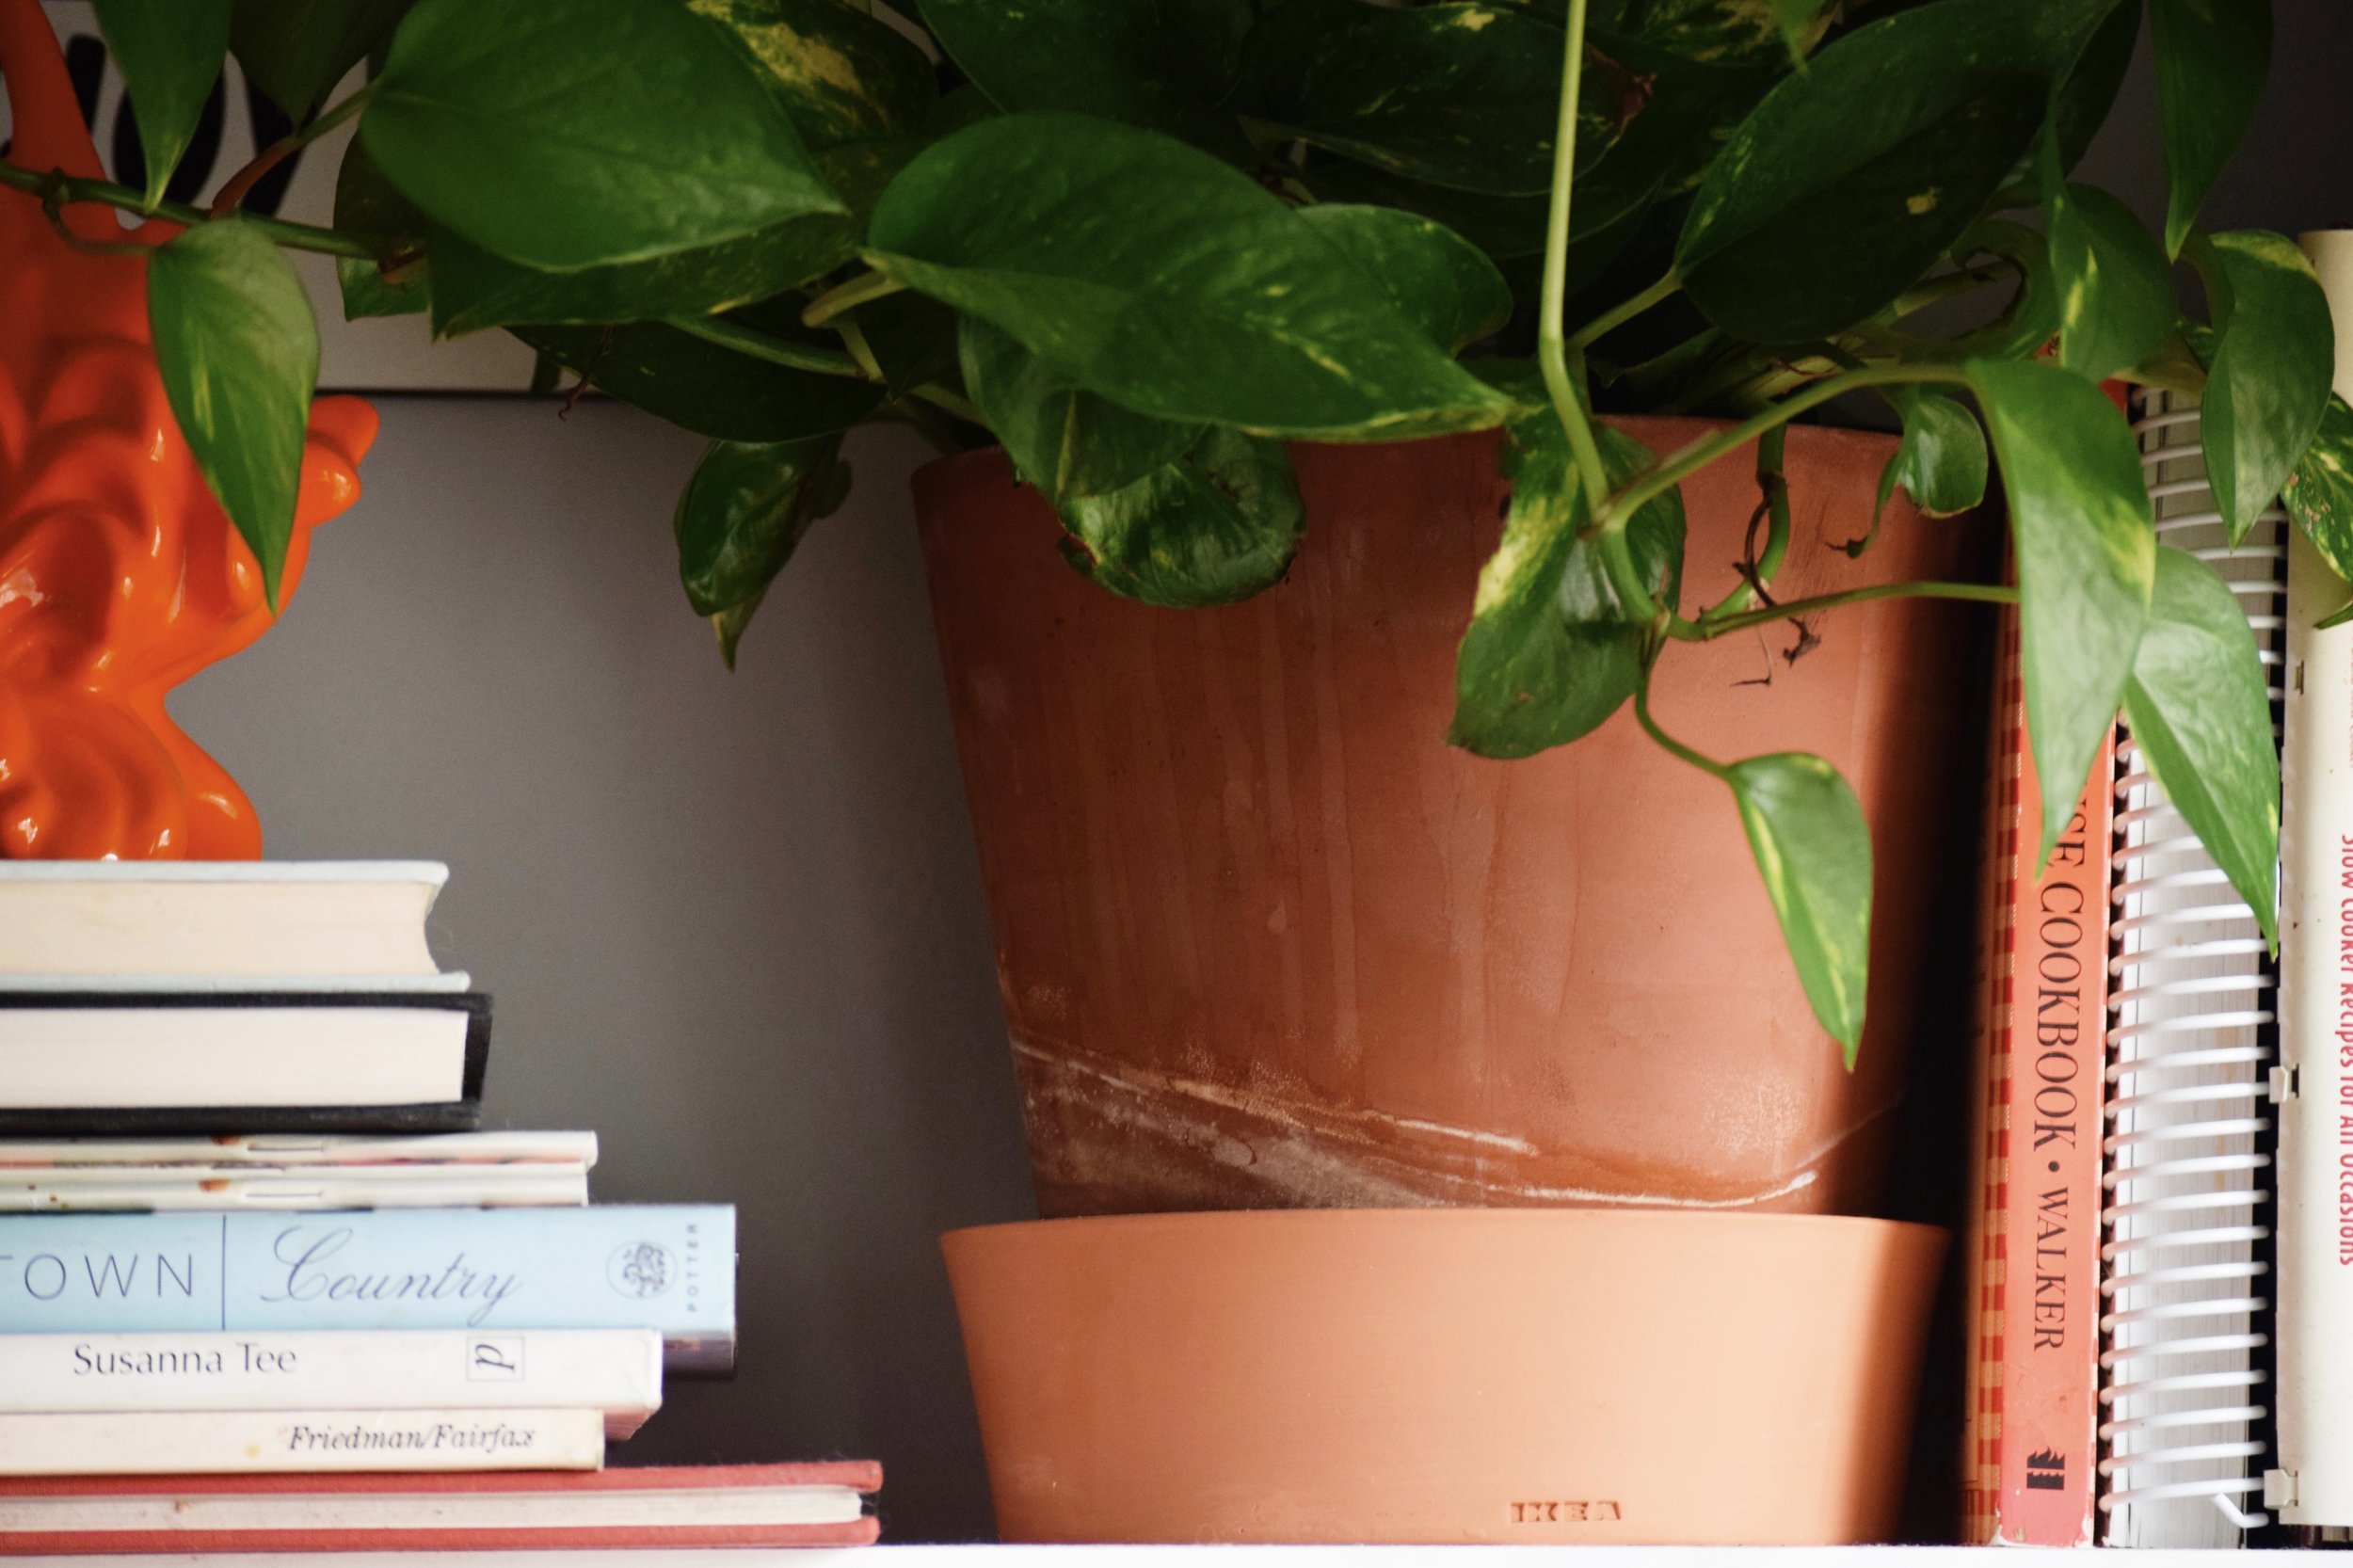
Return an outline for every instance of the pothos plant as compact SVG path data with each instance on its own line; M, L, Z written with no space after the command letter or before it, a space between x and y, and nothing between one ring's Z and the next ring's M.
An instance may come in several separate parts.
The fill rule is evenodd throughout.
M1071 566L1109 590L1158 606L1224 604L1280 581L1305 525L1284 440L1394 440L1502 425L1512 494L1500 544L1467 605L1451 742L1494 758L1573 743L1626 704L1660 746L1727 785L1815 1013L1853 1059L1865 1010L1872 847L1856 796L1826 761L1798 753L1718 760L1672 736L1645 700L1652 671L1684 644L1823 616L1856 600L1907 595L2016 603L2046 855L2121 705L2156 775L2271 934L2279 787L2263 676L2246 620L2211 569L2155 539L2133 433L2100 383L2112 377L2201 392L2212 488L2235 540L2282 490L2297 522L2341 573L2353 564L2353 410L2332 397L2329 309L2310 267L2278 234L2203 232L2197 211L2256 105L2270 46L2267 0L2148 0L2170 189L2161 232L2069 175L2113 101L2143 21L2143 0L1483 0L1385 7L1344 0L920 0L894 11L840 0L96 0L149 152L146 190L9 168L0 179L52 204L101 201L186 225L150 262L155 343L181 429L273 587L287 546L316 329L280 247L337 256L348 315L424 312L444 336L503 327L565 372L712 440L676 511L681 579L729 659L773 577L848 487L842 434L872 420L910 424L950 447L999 440L1064 520ZM2007 492L2016 584L1913 582L1787 600L1772 591L1791 536L1780 456L1790 421L1859 392L1882 402L1903 432L1880 485L1939 515L1978 505L1994 458ZM162 196L227 52L298 124L199 210ZM1740 588L1713 604L1684 601L1681 479L1753 447L1760 524ZM242 212L259 176L353 120L329 227ZM1656 457L1596 416L1625 408L1721 414L1721 431Z

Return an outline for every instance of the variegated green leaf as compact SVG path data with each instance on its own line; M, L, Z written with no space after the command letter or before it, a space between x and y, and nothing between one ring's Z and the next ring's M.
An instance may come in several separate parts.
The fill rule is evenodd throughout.
M1325 203L1303 208L1301 216L1383 290L1404 316L1416 322L1440 348L1450 354L1498 330L1510 317L1513 302L1510 287L1489 258L1461 236L1433 219L1386 206Z
M2159 350L2178 313L2168 261L2156 239L2123 202L2094 186L2068 184L2053 187L2046 200L2050 263L2058 290L2060 362L2095 379L2138 364Z
M707 452L680 497L674 519L681 584L695 611L712 621L725 664L733 669L740 638L771 584L813 523L835 511L848 493L851 472L839 456L840 437L833 435L809 440L760 444L714 443Z
M1243 600L1282 580L1305 529L1304 509L1284 442L1212 427L1186 454L1123 489L1072 500L1061 512L1067 534L1062 552L1074 567L1100 586L1141 602L1175 608L1206 607Z
M207 99L218 76L230 42L231 0L94 0L95 18L123 79L136 116L146 166L146 200L157 201L193 137Z
M296 123L305 121L346 75L386 40L411 5L413 0L234 0L230 43L248 81L279 104Z
M2275 232L2247 232L2213 235L2209 243L2193 242L2187 249L2205 281L2217 338L2201 403L2201 436L2209 482L2233 542L2243 539L2258 516L2271 504L2313 440L2329 398L2335 343L2329 305L2310 263L2296 245Z
M1901 485L1917 509L1930 516L1950 516L1974 508L1984 500L1989 463L1985 436L1974 414L1955 399L1900 385L1887 390L1887 398L1902 419L1902 433L1897 449L1882 469L1874 509L1873 533L1895 488Z
M2282 488L2282 500L2297 523L2340 577L2353 583L2353 408L2341 396L2332 393L2314 438Z
M2169 178L2165 238L2168 254L2179 254L2205 197L2250 123L2265 80L2272 40L2271 0L2149 0L2161 124Z
M1204 433L1201 424L1160 421L1069 384L1016 340L977 317L966 316L958 327L960 360L967 390L1021 474L1061 509L1075 500L1125 488L1180 458Z
M156 360L173 417L209 487L256 558L268 602L274 611L294 526L309 411L321 360L316 325L302 283L270 239L244 217L196 224L153 252L148 263L148 315Z
M1641 674L1638 637L1595 546L1577 537L1590 513L1561 425L1549 404L1542 404L1513 418L1503 461L1513 490L1501 542L1481 571L1471 619L1457 654L1457 700L1449 741L1484 757L1519 758L1573 741L1605 722L1633 693ZM1628 519L1627 542L1641 579L1666 602L1673 602L1679 588L1686 527L1678 490L1669 489ZM1639 442L1605 425L1598 434L1612 483L1622 482L1654 460Z
M807 148L815 151L920 133L937 97L934 69L920 49L895 29L859 8L833 0L688 0L688 8L719 24L736 40L780 99Z
M1310 220L1237 169L1164 136L1083 116L1023 113L969 125L925 152L890 184L872 218L870 262L882 272L1011 334L1068 382L1169 422L1218 424L1267 435L1362 439L1496 425L1510 403L1456 363Z
M1283 0L1270 7L1246 40L1233 105L1254 121L1352 159L1425 183L1497 196L1530 196L1548 189L1565 40L1558 24L1513 5L1454 0L1408 8L1339 0ZM1577 144L1580 167L1598 159L1624 125L1625 106L1641 103L1606 67L1588 73L1581 96Z
M1223 100L1231 88L1241 43L1254 18L1249 0L1026 0L1016 7L999 0L919 0L920 15L950 57L993 103L1005 111L1072 110L1176 134L1200 128L1206 108Z
M1800 343L1842 331L1894 300L1974 226L2041 133L2055 81L2072 60L2073 7L2012 0L1943 0L1882 16L1837 39L1775 88L1741 123L1700 182L1677 241L1674 264L1694 304L1733 335L1765 343Z
M1773 63L1792 56L1802 57L1818 42L1838 10L1830 0L1654 0L1641 9L1636 36L1690 59L1712 64Z
M355 137L347 146L338 174L333 205L334 227L376 247L386 257L404 256L392 279L377 260L337 257L336 267L346 319L405 314L426 310L430 301L424 245L431 226L423 215L389 183L369 154L364 142Z
M2083 48L2059 90L2051 120L2062 174L2073 171L2086 153L2094 136L2109 116L2134 56L2140 29L2142 0L2118 0Z
M1753 758L1731 766L1727 774L1755 862L1779 920L1790 955L1818 1022L1840 1043L1849 1068L1856 1062L1865 1013L1872 897L1872 849L1867 823L1854 791L1830 763L1815 755L1785 753Z
M531 0L530 4L483 7L474 0L418 0L395 32L359 133L390 182L436 222L504 259L550 271L629 262L714 245L800 216L841 212L782 104L726 30L675 4L625 0Z
M2158 550L2148 625L2136 656L2124 704L2135 740L2152 775L2253 911L2265 938L2277 946L2275 879L2281 821L2281 776L2265 676L2248 616L2231 590L2210 568L2182 550L2164 546Z
M2044 804L2039 865L2065 829L2099 746L2119 712L2148 615L2156 543L2137 445L2121 414L2095 384L2046 361L1977 361L1968 367L2008 490L2021 598L2022 650L2029 736Z
M662 323L634 323L610 328L538 325L511 328L517 337L598 388L695 433L721 441L753 443L781 442L840 431L871 416L884 400L884 389L872 383L781 366L719 346Z

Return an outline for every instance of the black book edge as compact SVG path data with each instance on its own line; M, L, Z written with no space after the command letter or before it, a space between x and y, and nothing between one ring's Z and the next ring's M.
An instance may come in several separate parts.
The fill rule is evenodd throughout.
M147 1011L293 1008L319 1010L408 1008L470 1012L487 1019L492 1000L486 992L399 991L248 991L206 989L181 991L66 990L0 991L0 1011L125 1010Z
M393 1106L307 1107L303 1106L205 1107L0 1108L0 1138L214 1136L247 1134L411 1134L477 1131L483 1120L478 1098Z

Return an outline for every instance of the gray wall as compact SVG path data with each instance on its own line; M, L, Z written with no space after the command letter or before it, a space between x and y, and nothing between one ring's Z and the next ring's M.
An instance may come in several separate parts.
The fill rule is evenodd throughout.
M534 402L390 399L360 505L320 535L311 576L281 625L252 651L192 682L174 710L254 794L278 856L424 856L454 867L436 937L445 961L471 968L500 1003L489 1114L498 1125L598 1128L606 1141L596 1190L611 1200L733 1200L742 1208L744 1369L734 1384L686 1384L627 1452L633 1462L873 1454L888 1466L886 1522L897 1540L969 1538L988 1532L984 1483L935 1234L953 1225L1026 1216L1030 1201L982 903L904 494L920 449L889 435L859 438L853 504L816 529L745 641L742 672L728 678L673 583L667 517L696 444L623 408L584 406L565 421ZM2222 227L2352 225L2351 7L2339 0L2280 0L2272 96L2208 211ZM2157 216L2164 191L2146 42L2116 120L2079 173Z
M318 534L309 574L280 626L251 650L190 682L172 710L251 792L276 857L424 856L453 868L433 935L443 964L469 968L497 1000L488 1118L495 1126L597 1128L604 1144L593 1189L602 1201L732 1201L740 1207L742 1366L734 1382L674 1384L667 1407L624 1452L632 1464L855 1455L886 1462L886 1526L896 1539L972 1538L989 1530L984 1480L936 1234L1032 1212L982 898L905 494L920 444L884 431L855 441L856 497L814 532L750 632L732 677L677 588L668 518L700 444L621 406L584 405L561 421L546 402L389 398L360 504Z

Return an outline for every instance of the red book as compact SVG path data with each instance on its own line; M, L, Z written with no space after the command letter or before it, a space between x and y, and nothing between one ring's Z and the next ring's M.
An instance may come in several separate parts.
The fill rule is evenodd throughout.
M2063 1546L2090 1545L2096 1518L2102 1153L2114 741L2104 742L2067 830L2038 878L2042 802L2027 742L2016 613L2004 616L1995 692L1980 975L1978 1101L1968 1307L1973 1321L1964 1458L1968 1543Z
M876 1539L878 1524L862 1504L882 1483L879 1464L854 1463L610 1469L597 1472L453 1473L407 1475L0 1478L0 1555L373 1551L466 1551L576 1548L768 1547L866 1544Z

